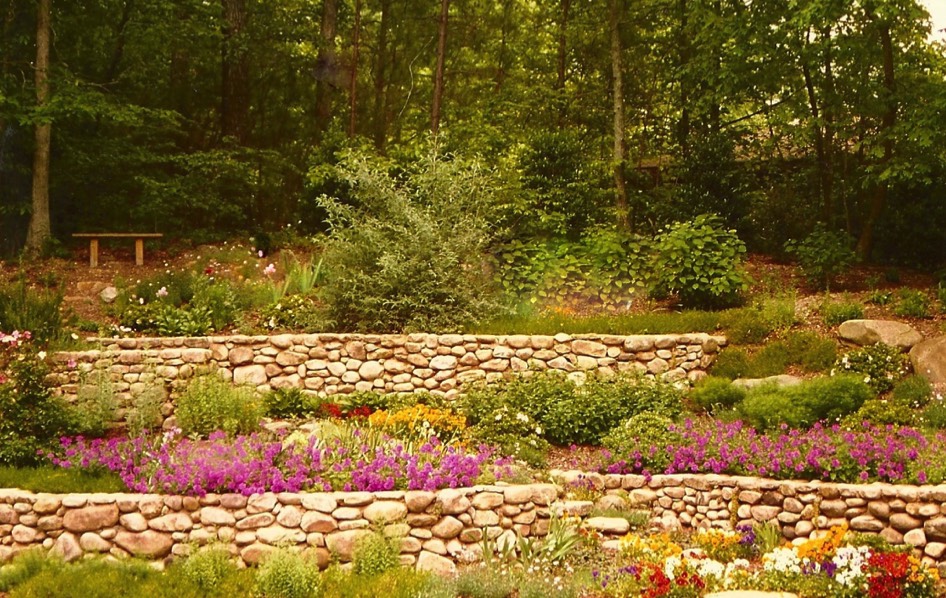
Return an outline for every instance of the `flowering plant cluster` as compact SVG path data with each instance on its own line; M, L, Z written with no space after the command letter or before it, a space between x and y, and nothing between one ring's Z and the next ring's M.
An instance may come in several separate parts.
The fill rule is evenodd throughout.
M738 558L747 558L751 556L755 535L751 527L744 530L738 531L719 529L715 528L699 530L694 536L693 540L696 546L703 550L710 559L726 562L732 561Z
M837 373L851 373L862 375L865 383L878 393L890 391L893 387L895 382L909 373L910 365L908 357L897 348L882 343L853 350L839 358L831 372L831 376Z
M396 437L411 440L424 440L435 436L450 444L460 439L466 428L466 418L448 409L440 409L421 404L415 405L394 411L378 410L368 416L368 424Z
M746 537L743 533L708 530L697 533L693 538L698 548L685 550L664 534L648 537L630 534L621 540L618 564L608 572L594 571L593 576L603 595L618 598L686 597L702 595L707 592L744 589L789 591L804 596L825 596L887 598L925 598L935 596L939 579L936 570L925 566L914 556L907 553L854 544L845 527L836 527L815 538L776 548L751 561L735 551L712 556L702 545L737 545Z
M202 496L209 492L233 492L247 495L269 491L280 492L341 490L345 491L430 490L473 485L484 474L500 479L512 474L509 459L497 458L492 449L482 447L476 451L468 452L441 443L434 437L412 451L393 439L374 445L354 446L337 438L323 444L314 435L304 443L271 441L255 434L228 440L223 433L213 433L206 442L192 440L173 430L163 435L87 440L81 437L62 439L60 450L46 455L55 464L66 468L105 469L118 474L131 491Z
M865 423L858 430L844 430L838 425L828 426L818 423L809 430L783 429L770 433L760 433L740 421L728 422L711 419L689 420L673 428L680 438L661 446L642 445L629 447L629 454L615 454L601 450L598 470L610 473L711 473L760 476L781 479L819 479L852 483L875 481L898 483L938 483L946 479L942 464L946 458L946 433L940 431L930 438L912 427L880 426ZM667 462L671 463L663 469L652 467L655 462Z

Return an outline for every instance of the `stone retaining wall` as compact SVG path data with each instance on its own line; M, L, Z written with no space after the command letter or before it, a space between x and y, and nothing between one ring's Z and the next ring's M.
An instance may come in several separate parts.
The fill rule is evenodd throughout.
M754 522L777 521L787 539L814 537L835 525L847 524L851 530L878 534L895 544L909 544L929 564L946 565L946 487L879 484L862 485L787 481L719 475L610 475L552 472L562 484L500 485L430 492L418 491L261 494L249 497L233 494L192 497L122 494L54 495L0 489L0 562L29 547L42 546L74 559L86 553L106 553L116 556L137 555L154 560L188 553L193 546L220 540L249 565L283 544L310 551L324 566L334 553L343 562L350 560L356 541L373 528L400 537L403 564L440 571L452 571L455 562L480 557L482 534L502 545L518 537L545 536L553 513L566 512L585 518L585 525L602 533L605 547L616 547L616 540L630 529L625 518L591 516L595 502L569 499L567 491L581 474L581 487L593 486L604 492L596 506L650 510L653 524L668 529L714 527L729 529Z
M511 373L557 369L577 377L588 371L610 372L631 371L672 381L698 379L715 359L719 347L726 344L726 338L704 334L617 336L602 335L510 336L406 334L402 335L309 334L305 335L92 339L102 349L55 354L57 370L48 381L68 397L74 397L82 375L97 369L109 372L125 402L154 383L173 392L180 382L201 371L216 370L235 383L250 384L263 391L273 388L295 387L324 396L362 391L398 392L428 392L453 399L464 384L480 380L493 381Z
M651 510L654 523L668 529L714 527L729 529L758 522L774 521L779 524L785 539L808 538L834 526L847 524L852 531L879 534L893 544L909 544L929 563L946 563L946 485L924 486L883 484L848 484L821 482L782 481L750 477L715 475L656 475L649 478L638 475L601 475L572 472L553 472L553 477L567 488L581 476L582 482L606 492L605 501L625 500L628 506Z

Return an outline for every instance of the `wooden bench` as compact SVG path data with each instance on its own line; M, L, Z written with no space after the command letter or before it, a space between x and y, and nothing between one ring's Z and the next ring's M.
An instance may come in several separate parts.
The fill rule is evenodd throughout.
M75 233L71 236L75 238L88 238L90 241L90 267L98 267L98 257L99 239L106 238L135 238L135 259L136 265L143 265L144 259L144 239L149 238L160 238L164 235L160 233Z

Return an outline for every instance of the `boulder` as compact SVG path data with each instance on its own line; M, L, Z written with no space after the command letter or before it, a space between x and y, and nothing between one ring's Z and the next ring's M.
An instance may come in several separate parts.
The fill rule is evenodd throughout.
M859 319L845 321L839 327L838 332L841 339L862 346L872 345L880 343L899 348L905 351L923 341L923 336L911 326L902 322L886 320L873 320Z
M150 530L139 533L133 533L121 531L115 536L115 543L122 548L135 556L155 558L163 557L169 554L174 543L170 535Z
M909 353L914 372L925 377L934 385L946 385L946 335L924 340L913 346Z

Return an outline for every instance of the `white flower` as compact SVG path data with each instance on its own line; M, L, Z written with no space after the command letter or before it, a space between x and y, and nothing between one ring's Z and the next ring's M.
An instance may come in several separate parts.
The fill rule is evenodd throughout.
M46 351L39 351L37 354L40 360L45 360L47 354Z
M525 414L521 412L520 412L516 414L516 419L521 422L526 423L530 422L529 421L529 417Z

